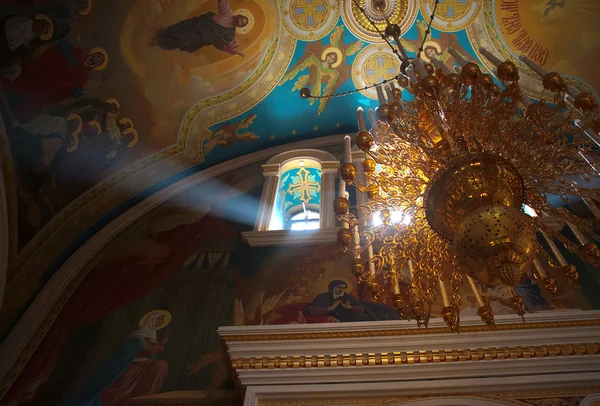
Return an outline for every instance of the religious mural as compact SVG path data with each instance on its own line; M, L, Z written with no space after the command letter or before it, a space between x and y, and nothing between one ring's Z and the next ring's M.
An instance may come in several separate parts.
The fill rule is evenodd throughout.
M363 46L360 41L349 44L343 43L344 26L337 26L329 37L329 44L324 44L323 41L311 42L305 49L304 55L284 76L280 84L296 78L301 72L308 68L308 73L298 77L292 90L299 90L306 87L311 89L312 96L330 95L337 92L340 86L351 77L351 66L346 64L346 57L354 55ZM329 99L319 99L318 115L325 110ZM314 103L316 99L310 99L310 104Z
M128 165L176 142L180 123L191 106L201 100L232 89L242 83L261 62L266 49L275 36L276 5L266 2L227 0L172 2L164 0L115 2L84 0L9 2L2 10L7 34L0 70L5 95L2 110L15 168L19 208L19 246L23 247L51 218L87 190Z
M4 181L14 185L14 216L18 222L13 234L21 253L11 271L0 327L6 334L43 285L67 258L59 255L68 248L73 252L87 240L79 236L95 225L97 229L145 197L159 181L162 188L186 175L258 150L308 138L356 132L355 107L375 108L377 94L371 89L332 99L302 100L298 90L307 86L315 96L356 90L397 76L401 66L352 2L325 0L4 0L2 9L3 34L0 44L1 110L14 176ZM83 272L82 279L33 356L4 399L12 405L79 405L92 402L118 406L130 398L184 390L230 388L215 329L221 325L286 324L395 320L399 316L389 300L377 304L351 273L350 259L331 246L288 248L250 248L240 240L240 233L253 228L263 178L258 165L233 172L190 189L151 212L119 234ZM441 0L431 32L424 43L426 24L435 1L395 1L389 16L402 27L402 42L411 57L422 47L425 60L435 57L452 69L456 63L448 48L492 71L479 52L479 46L516 61L524 53L548 70L564 71L573 86L600 89L594 69L599 61L597 26L600 4L596 1ZM549 297L534 280L525 277L517 287L529 312L600 308L600 291L589 272L582 272L580 290L563 282L555 297ZM303 205L318 207L316 187L294 190L292 175L317 184L318 172L297 169L281 186L287 195L278 201L282 213ZM506 286L487 286L494 314L513 314ZM538 79L519 64L529 96L542 98ZM465 292L460 317L474 316L477 302ZM431 317L440 317L441 303L434 303ZM567 252L567 260L586 268Z
M219 126L213 134L209 129L207 134L206 141L204 145L204 153L209 154L216 145L227 148L239 142L246 141L256 141L261 137L250 131L246 131L242 133L238 133L238 131L245 129L251 126L257 115L251 114L239 121L234 123L226 123Z
M468 37L477 53L480 46L496 52L501 58L512 58L526 75L521 81L532 97L540 98L543 90L536 75L517 60L520 55L525 55L548 71L560 72L570 79L570 85L593 92L597 95L600 88L598 77L591 68L600 61L598 30L594 23L600 16L600 3L591 0L555 1L535 1L525 2L514 0L483 1L482 13L467 28ZM489 70L493 69L484 59L480 58Z
M227 374L216 329L224 325L258 325L362 322L405 319L393 306L390 298L375 302L369 289L353 277L351 256L343 253L335 243L303 246L250 247L241 240L241 232L253 229L263 182L260 164L236 170L191 188L159 206L122 232L86 269L87 274L77 286L31 359L5 398L8 404L46 405L49 400L58 405L121 405L136 397L170 396L186 390L213 390L234 388ZM524 298L527 313L598 307L599 288L587 272L581 272L581 288L571 286L557 271L547 268L548 274L560 282L558 293L552 298L531 278L524 278L515 290ZM509 303L511 294L507 286L489 286L487 290L494 314L518 317ZM294 189L293 177L303 177L309 186L308 170L301 166L292 170L280 191L289 191L295 201L315 199L314 187ZM461 317L476 317L476 302L466 285L461 288L466 299L461 305ZM442 302L433 303L431 317L441 317ZM408 295L408 275L400 285L401 293Z
M8 35L2 48L2 95L0 106L7 134L3 148L10 150L12 170L6 172L5 182L11 186L15 223L10 230L15 242L10 254L13 265L9 279L19 275L16 285L39 278L61 251L113 209L120 211L159 181L173 182L183 169L200 170L263 148L303 139L357 131L351 111L359 104L366 108L376 108L376 93L372 88L343 97L302 100L298 91L306 86L316 96L350 91L395 77L400 71L400 64L388 51L381 37L352 1L340 3L329 0L130 0L119 2L108 0L6 0L3 12ZM595 18L600 15L599 5L592 0L575 0L568 2L488 0L440 1L432 28L426 40L426 24L435 4L434 0L401 2L391 1L386 16L401 26L401 40L410 57L422 49L424 60L435 57L452 69L456 62L448 51L452 47L464 58L477 61L493 74L493 67L479 53L480 46L518 63L524 88L532 98L553 97L541 92L539 79L516 59L524 53L547 69L566 72L570 85L596 89L600 86L590 68L597 65ZM10 307L11 313L25 307L27 296ZM360 3L371 16L376 14L370 1ZM386 22L377 20L375 25L382 31ZM404 89L403 97L410 99L412 94ZM561 35L566 29L574 35Z

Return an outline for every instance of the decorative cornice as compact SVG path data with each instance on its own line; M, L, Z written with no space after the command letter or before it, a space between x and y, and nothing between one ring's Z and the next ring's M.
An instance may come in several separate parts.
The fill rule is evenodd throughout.
M444 363L514 359L545 358L572 356L584 356L600 354L600 343L583 343L579 344L558 344L534 346L502 347L476 348L471 349L449 350L405 351L389 353L385 352L377 353L336 354L318 355L267 357L248 357L233 359L230 366L235 370L242 369L288 369L317 368L397 365L412 364Z
M279 176L280 164L266 164L261 166L262 168L262 172L264 176Z
M339 161L324 161L322 162L321 163L321 167L322 173L328 173L333 172L333 173L337 172L338 169L340 165Z
M566 375L557 379L565 380L570 373L582 374L582 380L570 387L590 385L589 379L600 369L600 320L596 311L556 311L530 315L530 322L515 324L516 316L497 316L497 330L491 330L475 317L461 319L462 328L459 334L450 334L441 319L432 319L430 328L417 330L407 321L375 321L369 322L221 327L218 331L227 348L231 373L239 379L240 385L249 388L258 385L326 384L360 382L371 385L376 382L407 383L411 381L427 382L433 379L439 381L475 379L482 376L501 378L539 375L544 384L549 381L541 375ZM521 390L518 386L508 386L508 390ZM412 396L432 392L412 392Z
M267 161L266 165L275 164L284 164L289 161L297 158L304 157L315 159L320 162L325 161L335 161L335 157L330 153L325 151L314 149L293 149L289 148L290 150L276 155Z

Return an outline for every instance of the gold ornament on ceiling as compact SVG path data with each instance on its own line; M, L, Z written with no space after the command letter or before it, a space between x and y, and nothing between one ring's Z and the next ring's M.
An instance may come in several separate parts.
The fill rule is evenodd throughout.
M440 0L435 15L435 20L432 26L440 31L453 32L459 31L467 27L479 16L483 4L483 0ZM421 13L427 16L431 14L436 2L435 0L421 0L420 5Z
M408 31L416 19L418 11L418 6L416 0L401 1L399 0L390 0L383 2L380 0L350 0L344 2L343 11L343 20L348 29L357 37L368 42L383 42L381 35L387 27L388 23L397 24L401 31L400 36Z
M352 64L352 78L354 86L358 89L360 89L362 94L372 99L377 99L377 95L374 87L364 90L364 86L371 86L386 80L392 80L397 77L400 72L400 62L394 55L386 51L386 46L383 44L371 44L359 52Z
M297 39L308 41L313 41L324 37L334 28L339 16L339 7L337 1L333 0L283 0L280 4L283 24L288 32Z

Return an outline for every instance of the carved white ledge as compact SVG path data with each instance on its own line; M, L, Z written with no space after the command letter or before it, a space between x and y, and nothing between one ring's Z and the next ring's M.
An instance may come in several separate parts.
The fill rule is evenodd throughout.
M252 247L262 247L271 246L292 245L315 244L323 244L335 243L337 240L337 233L339 228L322 229L306 231L279 230L255 231L242 232L243 240Z
M414 321L397 321L221 327L218 332L225 343L231 363L231 368L242 388L254 388L273 385L297 385L392 382L398 383L453 380L464 381L487 377L510 379L516 376L541 377L540 383L559 382L557 375L577 374L579 387L596 385L600 367L600 311L560 310L527 314L525 324L515 315L496 316L497 330L484 328L478 317L461 318L462 331L458 334L449 334L442 319L431 319L428 330L417 328ZM574 387L573 380L567 379L564 387Z

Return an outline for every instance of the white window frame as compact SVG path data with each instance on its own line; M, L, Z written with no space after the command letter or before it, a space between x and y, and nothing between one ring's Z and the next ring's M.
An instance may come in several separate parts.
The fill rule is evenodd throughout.
M340 163L330 152L314 149L296 149L279 154L268 160L262 167L265 180L255 224L253 231L241 233L250 246L263 246L331 242L336 242L337 230L335 216L333 209L333 201L336 196L335 184ZM275 210L279 181L282 169L286 163L305 159L318 163L321 171L321 198L319 212L319 228L315 230L308 230L302 231L281 229L273 229L271 224ZM282 220L285 227L285 219Z

